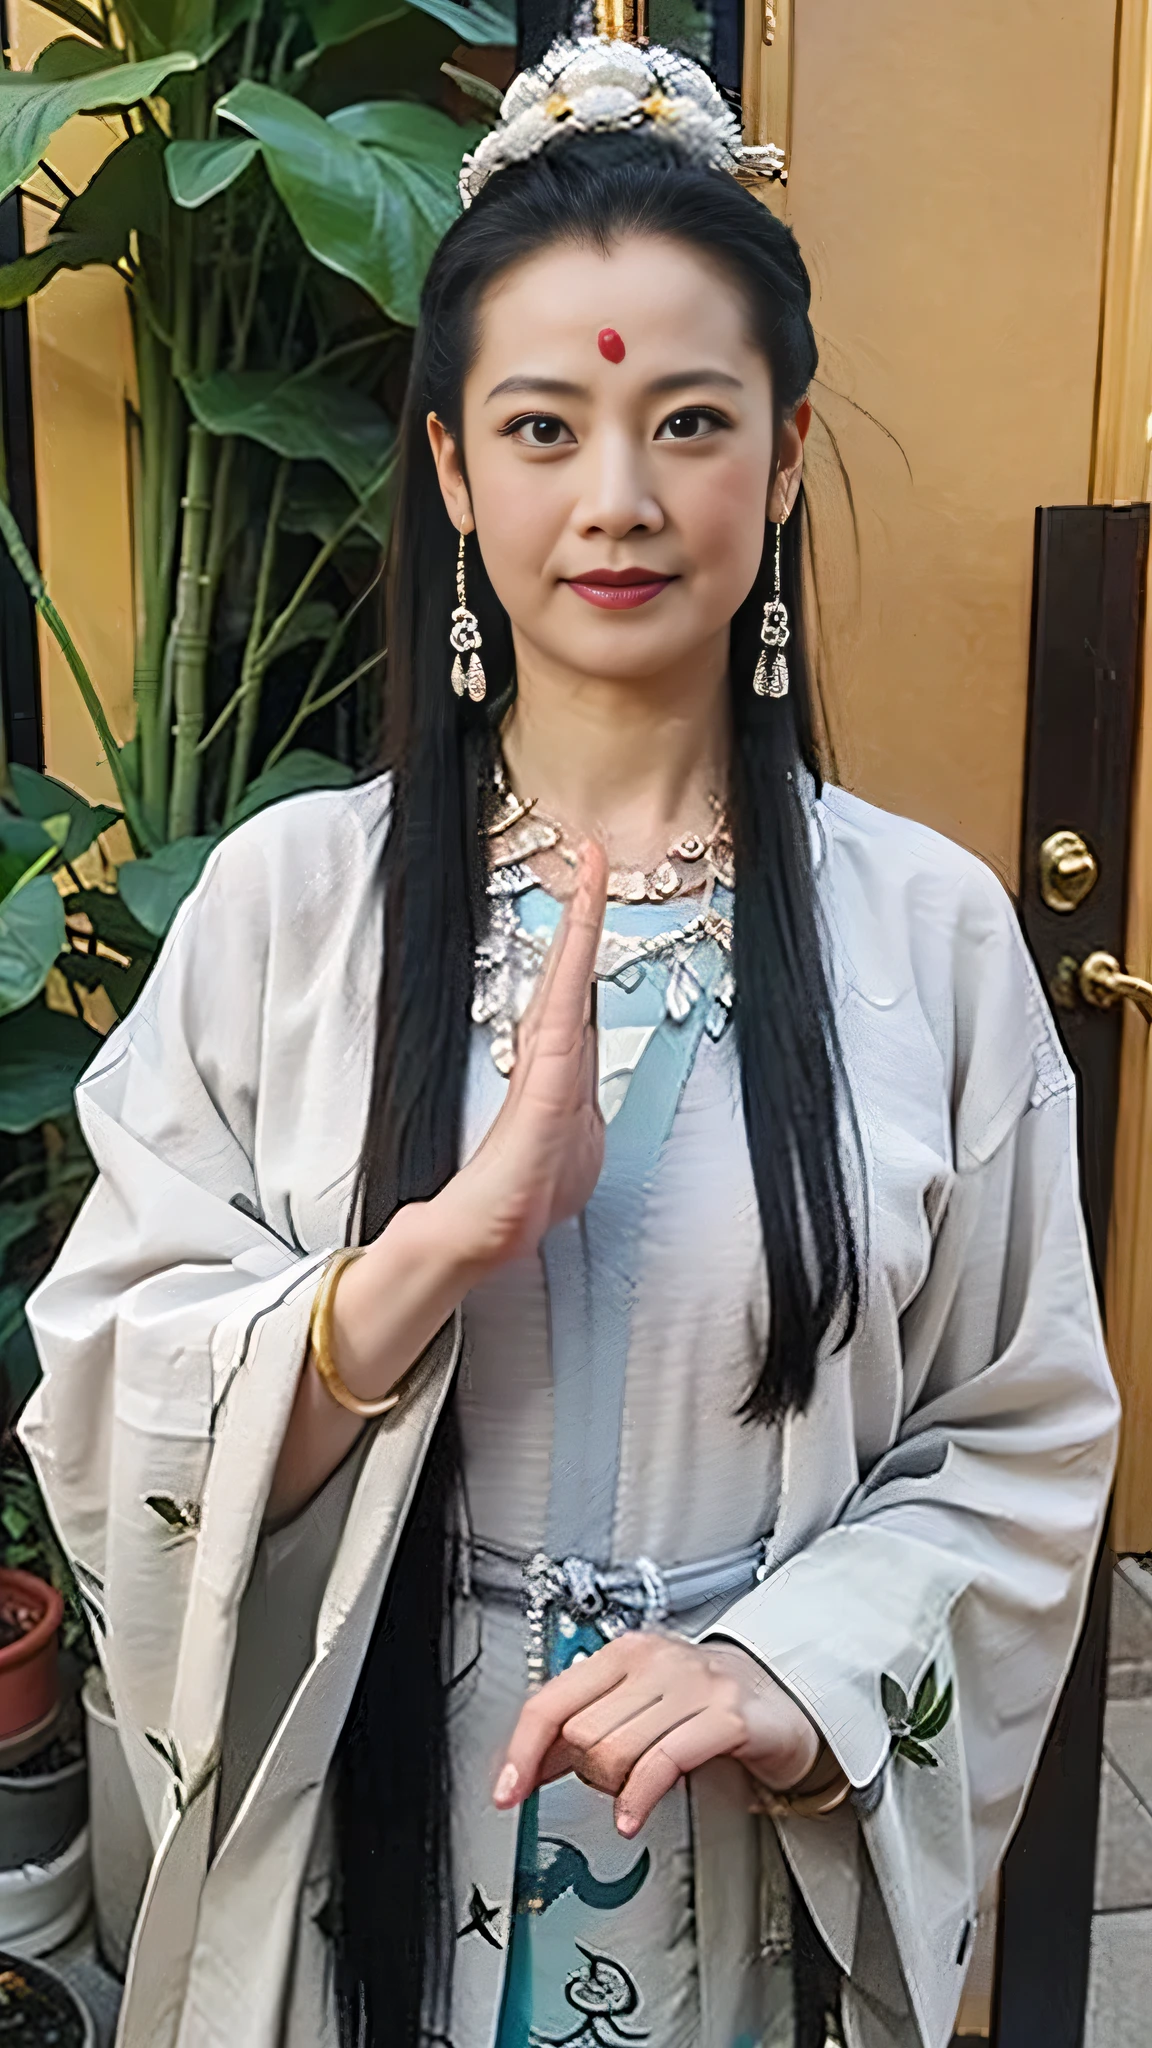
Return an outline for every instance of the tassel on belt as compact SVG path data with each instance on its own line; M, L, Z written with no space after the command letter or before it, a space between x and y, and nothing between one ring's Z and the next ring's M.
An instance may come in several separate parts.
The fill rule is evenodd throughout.
M547 1630L552 1621L568 1635L589 1622L608 1640L632 1629L655 1626L675 1614L688 1612L708 1601L744 1591L766 1576L769 1536L745 1548L696 1563L661 1568L644 1556L628 1564L601 1567L575 1555L557 1561L540 1552L528 1560L474 1538L468 1547L469 1585L488 1599L521 1608L525 1615L528 1676L533 1690L547 1677Z

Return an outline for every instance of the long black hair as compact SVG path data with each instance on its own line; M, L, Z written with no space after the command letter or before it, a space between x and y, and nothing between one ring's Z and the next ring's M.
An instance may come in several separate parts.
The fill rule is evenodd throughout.
M361 1175L363 1236L374 1237L403 1203L430 1198L458 1168L475 946L485 927L487 873L483 827L500 723L517 689L510 627L486 574L477 537L467 541L468 600L480 618L490 698L481 707L453 696L447 671L457 535L444 508L425 431L430 410L457 436L483 293L510 267L561 241L608 249L625 234L674 237L728 270L771 371L777 430L804 397L817 365L808 276L791 232L726 174L675 164L666 145L635 134L576 139L496 176L442 242L426 282L402 427L396 523L388 586L389 655L384 758L394 777L392 821L383 858L384 950L375 1069ZM806 1406L821 1352L852 1331L860 1300L851 1107L841 1064L816 899L805 778L817 777L801 594L801 512L784 528L781 582L793 626L788 697L760 698L751 689L764 604L771 590L775 529L768 526L757 579L732 621L730 674L734 742L729 798L737 877L734 919L735 1022L749 1148L763 1232L772 1310L766 1352L741 1412L765 1423ZM433 1440L340 1746L336 1816L342 1890L336 1981L344 2039L357 2048L407 2048L443 2028L454 1938L449 1862L446 1652L460 1455L450 1406Z

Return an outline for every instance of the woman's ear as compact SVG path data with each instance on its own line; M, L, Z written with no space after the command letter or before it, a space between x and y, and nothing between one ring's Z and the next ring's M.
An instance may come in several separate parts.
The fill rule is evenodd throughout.
M777 522L787 517L798 493L803 466L804 440L811 422L811 407L806 399L798 406L794 415L782 422L780 433L779 459L769 496L767 514L770 521Z
M460 460L457 441L434 412L429 412L426 419L427 432L445 507L454 526L461 532L470 532L474 526L469 495Z

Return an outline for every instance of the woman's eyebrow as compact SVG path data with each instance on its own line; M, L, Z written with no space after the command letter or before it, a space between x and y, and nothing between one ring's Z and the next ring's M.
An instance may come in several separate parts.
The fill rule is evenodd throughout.
M705 384L739 390L744 388L741 378L714 367L706 367L679 372L674 372L653 380L646 388L651 394L659 396L669 395L684 389Z
M540 394L559 397L585 397L589 396L587 387L570 381L547 377L522 374L511 376L501 381L489 392L486 403L500 396L512 394Z

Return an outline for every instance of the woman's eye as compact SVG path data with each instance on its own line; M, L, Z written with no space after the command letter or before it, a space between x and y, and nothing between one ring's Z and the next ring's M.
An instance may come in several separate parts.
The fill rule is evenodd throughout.
M689 440L703 438L728 427L729 423L721 414L708 407L693 407L676 412L663 422L657 433L656 439Z
M513 421L502 432L507 436L514 437L523 445L534 448L547 449L574 441L574 437L561 419L551 415L528 415Z

